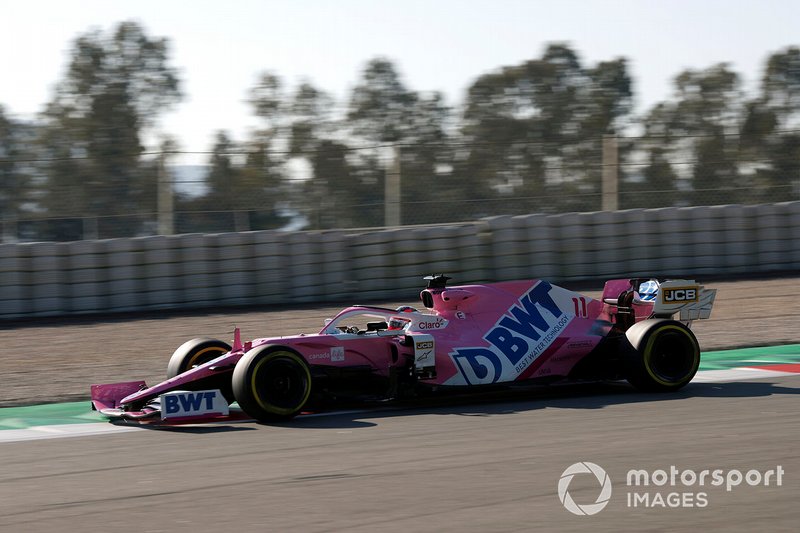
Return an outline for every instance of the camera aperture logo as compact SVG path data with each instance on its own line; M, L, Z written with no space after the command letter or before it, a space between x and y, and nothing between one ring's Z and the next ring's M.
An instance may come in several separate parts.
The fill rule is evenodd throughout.
M601 511L608 503L611 497L612 489L610 478L603 468L592 462L580 462L571 465L563 472L558 484L558 495L561 502L567 510L576 515L593 515ZM580 505L575 502L568 491L569 486L574 476L578 474L587 474L587 472L595 476L601 487L600 493L594 503Z
M753 469L744 471L737 469L706 469L700 470L680 469L673 464L667 469L658 469L650 471L645 469L629 469L625 478L627 487L626 502L628 508L703 508L708 506L710 501L709 489L719 490L724 487L725 492L732 492L734 488L744 485L752 487L779 487L783 485L783 476L785 472L781 465L764 471ZM568 511L578 516L590 516L598 513L606 507L610 500L612 492L611 479L603 468L592 462L584 461L570 465L562 474L558 484L558 495L561 502ZM573 478L579 474L593 474L600 486L600 492L594 503L579 504L574 501L568 490Z

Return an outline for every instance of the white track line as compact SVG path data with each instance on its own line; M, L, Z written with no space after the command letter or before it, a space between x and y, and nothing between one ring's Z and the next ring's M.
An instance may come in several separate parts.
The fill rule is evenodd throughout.
M738 367L734 369L698 371L692 383L705 383L724 382L755 379L762 379L774 377L795 376L800 376L800 373L778 371L761 369L762 368Z
M124 432L137 430L142 428L131 426L119 426L111 424L95 423L86 423L84 424L72 424L41 426L35 426L30 428L24 429L0 430L0 443L59 438L85 436Z
M4 443L47 439L88 436L135 431L154 428L157 426L135 425L118 425L100 422L92 423L34 426L29 428L21 429L0 430L0 444ZM301 415L305 418L312 418L371 412L375 410L363 409L357 410L347 410ZM241 419L233 422L220 421L201 424L188 424L172 427L193 427L232 423L256 422L252 419Z

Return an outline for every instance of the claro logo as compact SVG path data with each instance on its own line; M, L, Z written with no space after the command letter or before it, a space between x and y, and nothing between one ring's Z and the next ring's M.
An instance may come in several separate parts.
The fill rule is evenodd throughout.
M435 321L422 321L418 323L418 328L421 330L439 329L444 327L444 321L439 320Z
M692 287L688 288L667 288L662 290L662 302L665 303L690 302L696 302L698 299L698 291L696 287Z

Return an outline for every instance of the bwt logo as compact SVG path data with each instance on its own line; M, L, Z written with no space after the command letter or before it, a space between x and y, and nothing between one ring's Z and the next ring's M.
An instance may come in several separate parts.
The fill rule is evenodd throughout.
M176 395L165 395L164 400L165 400L164 411L167 415L181 412L194 411L211 411L214 407L214 401L216 397L216 391L207 391L195 393L184 393Z
M491 346L459 349L451 355L467 384L486 383L493 383L498 381L504 373L510 379L519 374L526 368L552 343L571 320L559 307L550 295L551 285L546 282L539 282L513 306L508 311L483 337Z
M683 302L696 302L698 297L697 292L697 288L665 288L662 292L662 300L664 303Z

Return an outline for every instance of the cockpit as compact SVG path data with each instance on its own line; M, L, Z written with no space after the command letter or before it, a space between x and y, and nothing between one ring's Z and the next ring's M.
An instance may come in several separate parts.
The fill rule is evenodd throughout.
M338 335L365 335L388 336L404 334L412 322L411 315L419 312L415 309L408 307L394 309L375 307L358 306L345 309L332 319L327 319L321 334Z

